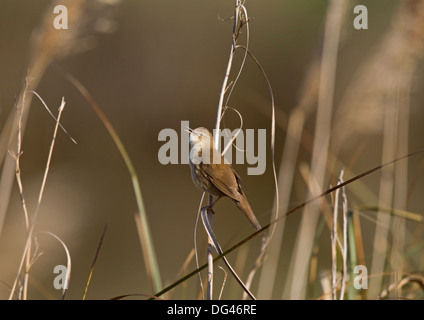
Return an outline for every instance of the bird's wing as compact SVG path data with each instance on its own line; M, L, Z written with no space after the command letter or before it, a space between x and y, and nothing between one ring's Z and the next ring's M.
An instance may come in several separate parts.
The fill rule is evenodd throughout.
M231 168L236 178L239 188L238 192L243 193L243 189L246 190L248 190L245 183L244 182L236 170L231 166Z
M240 198L239 186L238 181L231 166L228 164L202 164L202 171L205 177L209 181L220 191L225 195L229 197L234 200L238 201Z

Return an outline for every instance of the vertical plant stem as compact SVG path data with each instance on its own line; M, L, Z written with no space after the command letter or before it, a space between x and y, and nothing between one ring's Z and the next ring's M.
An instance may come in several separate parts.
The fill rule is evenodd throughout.
M391 216L383 208L392 208L393 190L393 185L394 181L393 176L393 165L382 169L381 171L380 186L376 227L373 244L373 249L371 269L371 276L368 293L368 298L376 298L380 294L383 283L383 276L385 269L387 253L389 231ZM384 134L383 139L382 162L395 158L396 129L396 112L392 97L388 97L384 112Z
M18 106L17 111L17 140L16 153L12 155L15 160L15 171L16 179L20 195L22 207L24 212L25 224L26 232L28 237L30 229L30 219L25 200L22 181L21 177L20 162L20 157L22 153L22 139L23 131L22 133L23 123L22 119L25 108L26 93L28 92L29 81L30 80L26 79L26 86L23 92L22 97L22 107ZM31 256L31 242L26 255L25 265L25 269L23 282L22 299L27 300L28 274L30 264Z
M218 151L219 141L219 134L220 124L222 116L223 106L225 94L228 83L229 77L231 72L233 59L236 45L236 30L238 22L239 14L240 0L235 0L234 22L233 23L232 39L229 58L224 78L222 85L218 103L218 107L215 127L215 131L213 136L214 142L214 146Z
M402 154L408 152L409 113L410 107L410 93L412 81L412 70L415 68L410 64L406 64L405 69L406 77L405 81L402 85L405 89L403 90L399 89L397 102L398 118L398 130L396 155ZM405 217L398 215L393 218L392 229L392 250L390 256L390 264L394 272L389 283L399 283L403 275L403 262L405 239ZM408 162L404 161L395 165L395 173L394 190L393 207L397 210L406 210L407 200L408 170ZM398 298L402 297L402 287L397 285L393 291L394 298Z
M103 242L106 232L109 223L108 221L105 225L105 226L101 235L93 261L91 265L89 274L84 290L82 298L82 300L86 300L87 291L91 281L92 276L97 259L99 255L100 250L102 246ZM136 222L138 222L138 221L137 217L138 217L136 214Z
M342 20L348 2L336 0L329 1L326 20L321 68L319 93L315 135L311 164L312 189L314 191L308 193L308 199L320 193L325 183L325 176L330 136L331 120L333 104L338 49ZM315 231L319 215L319 202L314 202L306 206L302 216L301 224L296 241L294 253L289 270L289 275L292 281L287 281L286 288L290 293L290 298L295 299L305 299L307 274L311 252L313 244ZM318 184L318 188L313 187Z
M219 98L217 114L215 128L216 129L213 133L214 147L218 151L219 141L219 134L220 124L222 116L223 106L225 94L232 66L236 43L236 30L239 14L239 10L240 0L235 0L235 7L233 28L231 45L229 58ZM212 253L213 247L212 239L208 236L207 254L208 270L208 279L207 300L212 300L213 280L213 257ZM208 212L208 217L210 225L212 225L212 214ZM210 195L209 202L210 206L213 202L213 197Z
M351 211L348 211L348 215L347 219L348 229L347 233L348 239L349 264L349 275L350 279L354 279L355 275L353 272L354 266L358 265L357 250L357 245L355 241L355 235L354 218L353 216L355 213ZM355 289L352 283L348 287L348 299L351 300L355 299Z
M305 120L314 107L317 95L317 86L319 74L319 59L316 57L313 63L309 70L302 89L301 98L295 109L291 112L287 127L287 132L279 170L277 183L278 187L278 193L272 211L277 210L278 204L277 198L282 205L278 208L281 212L287 212L290 201L291 192L296 168L296 164L304 126ZM277 283L276 278L280 256L284 251L283 246L283 238L286 219L282 219L275 227L267 249L267 259L264 260L261 272L258 288L258 299L271 299L274 285Z
M197 243L197 228L199 217L201 213L202 208L203 200L206 194L206 192L203 192L199 203L198 214L197 213L195 224L193 237L194 243L194 251L195 255L196 267L199 268L199 261ZM204 294L203 283L200 271L198 274L201 293L202 299L204 299Z
M45 170L39 194L37 205L33 215L31 223L31 227L28 232L23 254L13 286L9 296L10 301L13 297L16 289L17 283L23 267L25 261L27 261L27 255L30 250L33 233L44 193L45 186L50 167L50 164L55 143L57 132L59 126L60 120L65 104L64 98L62 98L61 104L59 108L59 113L58 115L48 156ZM28 277L29 267L25 268L25 277ZM26 293L24 291L24 297L26 297Z
M146 268L148 275L152 282L152 287L157 293L162 287L160 272L149 226L147 215L145 209L138 177L130 157L125 147L111 123L95 100L86 88L75 78L62 70L65 76L78 90L84 97L93 109L106 128L112 138L122 157L130 174L140 218L140 240Z
M220 246L215 235L212 227L210 223L211 222L208 207L203 207L201 210L201 216L203 224L210 240L212 246L215 248L219 255L223 254L222 248ZM228 269L238 283L251 299L256 300L255 296L252 294L237 274L230 264L224 255L222 258ZM213 262L217 260L216 258L209 263L205 264L205 266L210 267ZM255 233L251 235L252 237Z
M343 235L342 256L342 263L341 281L340 296L340 300L343 300L346 286L347 278L347 264L348 242L348 212L347 199L344 187L341 188L342 197L342 201L343 219L342 218ZM343 170L340 175L340 183L343 183Z
M208 235L207 252L207 262L208 266L207 273L207 300L212 300L213 298L213 248L214 246L211 238ZM211 210L208 210L207 217L209 221L209 225L212 227L213 218L213 214ZM211 195L210 197L210 203L214 202L213 201L213 197Z
M334 200L333 215L333 223L331 235L331 254L332 258L331 281L331 287L332 295L331 293L332 300L336 300L337 282L337 231L338 223L339 197L340 189L336 189ZM338 183L340 185L340 179Z

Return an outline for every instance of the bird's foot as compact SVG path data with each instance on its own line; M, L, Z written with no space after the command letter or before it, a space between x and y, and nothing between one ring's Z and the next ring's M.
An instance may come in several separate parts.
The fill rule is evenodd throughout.
M213 209L213 207L211 204L210 206L206 206L205 208L208 212L209 213L215 214L213 213L215 213Z

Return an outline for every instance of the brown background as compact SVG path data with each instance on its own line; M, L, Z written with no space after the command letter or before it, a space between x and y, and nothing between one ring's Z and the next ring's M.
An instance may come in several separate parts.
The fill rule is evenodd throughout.
M180 131L180 121L189 119L191 127L206 126L211 130L215 123L216 108L230 48L232 21L219 21L233 16L233 1L142 1L126 0L111 11L117 29L107 34L95 33L89 40L93 48L58 59L56 63L72 74L87 87L114 126L132 158L138 174L164 284L169 284L177 278L181 266L193 246L193 230L200 192L192 185L188 165L160 165L156 155L162 143L157 140L159 131L167 127ZM120 155L102 123L74 87L54 68L49 66L37 90L55 114L63 95L67 103L62 120L63 125L78 142L75 146L61 131L58 137L36 229L54 232L64 240L72 253L72 274L68 299L81 299L92 261L105 223L109 225L87 296L91 299L107 299L121 294L136 293L154 294L147 279L133 216L137 208L129 174ZM272 84L277 108L285 115L294 107L302 80L315 53L320 46L327 1L295 1L265 0L246 2L252 20L250 24L250 49L260 61ZM0 5L0 129L5 122L23 85L28 64L30 35L39 25L49 1L23 1L1 0ZM388 26L397 1L363 1L369 9L369 30L357 31L352 26L354 1L348 11L338 69L336 91L336 104L358 65L372 49ZM34 98L23 144L22 174L26 199L30 209L34 210L54 126L54 122L38 100ZM249 60L229 104L243 114L245 128L270 128L270 101L266 85L256 66ZM16 185L0 241L0 298L7 298L15 275L25 239L24 222ZM64 253L59 244L47 236L39 233L40 256L31 271L29 298L60 298L60 293L53 288L53 266L66 263ZM274 197L271 167L268 155L267 172L261 176L247 176L246 166L236 166L248 186L247 196L260 221L265 224L269 219ZM251 232L250 226L229 200L221 200L216 207L214 224L217 235L223 245L234 243ZM367 135L364 149L355 165L355 171L360 172L380 164L381 138L380 133ZM417 84L413 92L411 126L411 151L422 147L422 91ZM281 272L285 270L299 217L295 214L288 219L285 233L287 253L282 255ZM198 281L196 277L188 282L190 287L177 289L174 298L196 298ZM300 174L296 172L296 184L291 207L304 199L306 190ZM285 134L281 127L277 127L276 164L280 161ZM410 207L419 212L423 183L418 182ZM231 280L223 297L240 299L240 293ZM378 174L364 179L371 189L378 189ZM330 267L329 248L320 261L322 268ZM348 162L355 150L355 146L345 149L342 158ZM301 150L300 161L309 161L310 150ZM234 128L237 124L236 118L230 114L226 123ZM326 229L321 241L324 248L330 245ZM314 116L307 123L308 132L313 132ZM373 224L364 222L364 230L373 230ZM421 159L411 159L411 167L419 165ZM259 238L249 244L253 249L259 244ZM203 238L199 236L199 244L203 253ZM241 55L237 55L235 67L239 65ZM191 261L188 272L195 267Z

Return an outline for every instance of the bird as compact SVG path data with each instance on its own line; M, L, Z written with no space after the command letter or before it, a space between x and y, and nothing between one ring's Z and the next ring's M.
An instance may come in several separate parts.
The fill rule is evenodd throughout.
M240 176L226 159L214 148L212 135L208 129L203 127L200 127L193 130L189 128L189 141L191 149L189 159L189 164L191 171L191 175L193 182L197 188L208 193L213 196L218 197L207 208L213 211L212 206L222 197L229 197L237 206L246 217L254 228L257 230L261 229L261 226L252 210L247 198L242 189L241 185L242 181Z

